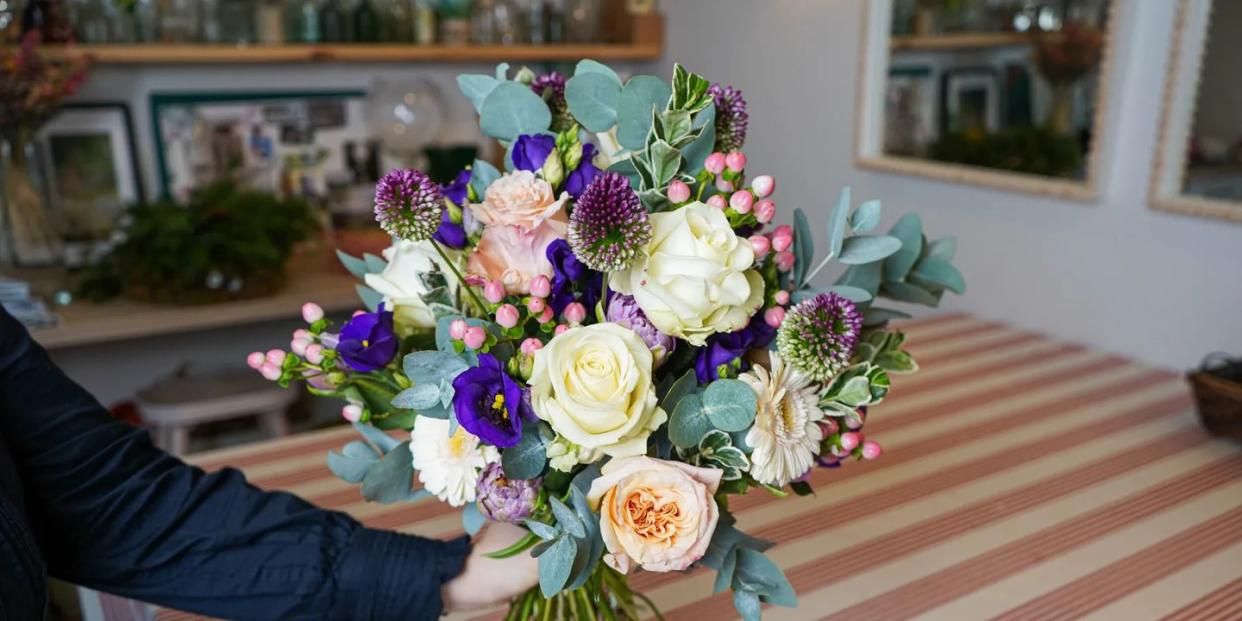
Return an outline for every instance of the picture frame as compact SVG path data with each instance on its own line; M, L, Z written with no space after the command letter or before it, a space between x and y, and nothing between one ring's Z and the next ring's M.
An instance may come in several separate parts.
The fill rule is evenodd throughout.
M365 90L326 90L322 91L241 91L155 92L150 95L151 118L161 195L184 201L192 191L226 176L248 187L268 192L306 197L327 197L330 186L366 181L379 169L377 148L367 121Z

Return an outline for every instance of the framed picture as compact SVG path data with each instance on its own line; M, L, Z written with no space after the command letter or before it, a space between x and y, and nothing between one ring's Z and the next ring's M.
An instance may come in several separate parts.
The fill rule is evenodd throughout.
M348 186L371 182L380 168L378 148L371 136L366 117L365 91L313 91L309 92L204 92L154 93L150 96L158 168L162 194L182 201L196 189L222 179L231 179L244 186L273 193L315 198L327 196L330 187Z
M903 67L890 68L885 103L884 152L888 154L912 156L920 154L926 145L937 136L935 84L932 79L932 73L929 67Z
M65 238L93 239L102 237L114 228L117 218L131 205L145 201L134 137L132 118L128 105L121 102L69 103L37 133L36 137L47 178L47 191L62 223Z
M991 68L952 69L944 75L943 103L942 111L944 132L970 132L975 131L994 132L1000 128L1000 90L997 77Z

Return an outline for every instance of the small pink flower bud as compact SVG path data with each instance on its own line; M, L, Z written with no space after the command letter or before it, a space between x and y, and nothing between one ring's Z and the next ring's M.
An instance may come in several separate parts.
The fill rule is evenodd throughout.
M767 309L764 314L764 320L771 328L779 328L785 317L786 312L783 308L776 306Z
M735 151L728 154L726 158L726 166L731 172L740 173L745 170L748 162L747 157L741 151Z
M582 322L586 316L586 310L583 304L576 302L572 302L566 306L563 312L563 318L568 322L572 324L577 324Z
M550 307L546 307L539 315L536 319L542 324L548 323L554 321L555 317L555 311Z
M871 460L879 458L883 452L881 445L874 441L867 441L862 444L862 455L864 459Z
M765 199L758 202L755 206L755 215L758 221L765 224L769 222L775 217L776 211L776 206L775 202L769 199Z
M299 340L304 340L309 342L314 340L313 336L308 330L302 329L298 329L293 332L292 338Z
M246 362L249 367L255 370L259 370L266 361L266 355L262 352L252 352L246 357Z
M278 366L282 365L287 354L283 350L277 349L271 349L266 354L266 361L271 364Z
M795 263L795 257L793 253L788 251L783 251L777 253L776 262L777 266L780 271L785 272L792 270Z
M308 339L293 338L290 343L290 351L295 354L301 356L305 356L307 348L312 342Z
M716 152L711 154L705 159L704 166L706 170L714 175L718 175L722 173L726 166L726 156L722 153Z
M732 195L729 202L731 207L736 211L743 214L748 213L754 208L754 197L749 190L739 190Z
M521 343L520 348L521 353L525 355L531 355L538 351L544 347L543 342L536 338L527 338Z
M771 242L767 236L759 234L755 234L748 238L757 259L761 259L767 255L771 248Z
M554 335L560 335L570 330L570 326L566 324L559 324L554 330Z
M773 248L778 252L782 252L786 251L792 246L793 238L791 231L788 228L782 227L776 230L773 234L772 241Z
M486 343L487 335L486 331L482 327L472 326L467 328L462 340L468 348L478 350Z
M819 423L824 432L825 438L836 434L839 430L839 426L835 420L831 418L825 418Z
M715 183L716 190L727 193L735 191L735 184L731 181L722 177L718 177Z
M464 338L466 331L469 327L469 325L464 319L454 319L449 326L449 333L451 338L455 340L461 340Z
M786 290L780 290L774 294L774 299L776 303L782 306L788 305L790 298L790 293Z
M530 286L530 294L535 297L540 298L547 298L551 293L551 282L547 276L543 275L539 275L532 279Z
M324 312L321 306L311 302L307 302L302 307L302 318L308 323L314 323L324 318Z
M480 275L467 273L464 278L466 284L470 286L475 287L482 286L486 284L486 279Z
M259 370L263 377L268 380L273 381L279 380L282 374L282 370L279 365L266 362L261 365Z
M545 310L546 306L546 302L543 298L533 297L527 301L527 309L532 315L537 316Z
M848 432L841 434L840 443L841 448L846 451L851 451L858 447L862 440L860 434L853 432Z
M717 195L719 194L710 196L705 203L712 207L723 211L727 206L727 202L723 195Z
M499 281L493 280L486 283L484 287L484 298L490 303L499 303L505 296L505 286Z
M775 179L770 175L762 175L755 178L752 182L752 189L759 198L765 198L769 196L774 192L775 186Z
M513 304L504 304L498 308L495 314L496 322L505 329L510 329L517 325L519 318L519 311Z
M685 203L690 197L691 193L691 189L685 182L678 180L673 180L669 185L667 192L667 196L669 200L676 204Z
M305 348L305 357L307 362L313 365L318 365L322 363L324 359L323 352L324 349L322 345L318 344L312 344Z
M354 318L358 317L358 316L366 314L366 310L357 310L352 313L351 317Z
M343 418L351 423L358 422L361 418L364 410L358 405L350 404L343 407L341 413Z

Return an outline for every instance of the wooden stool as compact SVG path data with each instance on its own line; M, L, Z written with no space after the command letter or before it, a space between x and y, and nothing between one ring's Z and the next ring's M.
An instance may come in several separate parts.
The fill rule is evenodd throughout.
M298 391L283 389L248 369L230 370L200 374L179 374L159 381L137 394L137 405L142 419L151 429L153 439L157 446L174 455L184 455L188 448L189 434L191 427L203 423L257 415L269 434L276 437L288 435L290 429L285 412L298 396Z

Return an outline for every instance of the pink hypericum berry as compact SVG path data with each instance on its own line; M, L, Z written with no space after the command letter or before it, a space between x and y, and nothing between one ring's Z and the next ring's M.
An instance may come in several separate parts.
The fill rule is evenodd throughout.
M788 250L792 244L793 240L793 230L787 225L782 225L775 230L772 237L772 244L774 249L778 252L782 252Z
M540 324L545 324L551 322L555 319L555 314L554 310L550 307L546 307L540 314L537 318Z
M252 352L246 357L246 362L249 367L255 370L259 370L266 361L266 355L262 352Z
M352 423L357 422L361 419L363 412L362 408L359 406L354 404L350 404L343 407L341 413L343 418Z
M530 295L539 298L547 298L551 293L552 283L546 275L538 275L532 279L530 286Z
M867 441L862 444L862 448L861 452L864 459L871 460L879 458L883 452L881 445L874 441Z
M769 308L764 312L764 320L771 328L779 328L784 320L786 312L784 308L778 306Z
M690 186L679 180L674 180L669 185L667 192L667 196L669 200L676 204L684 203L689 199L691 192Z
M318 344L310 344L305 351L305 357L307 362L313 365L318 365L322 363L324 359L323 353L324 349L322 345Z
M287 354L283 350L277 349L271 349L266 354L266 362L278 366L282 365Z
M852 451L859 446L862 441L862 438L860 434L853 432L847 432L840 435L840 447L845 451Z
M722 177L718 177L715 183L715 186L718 191L727 193L735 191L735 184L731 181Z
M308 323L314 323L324 318L324 312L321 306L311 302L307 302L302 307L302 318Z
M757 259L761 259L767 255L771 248L771 242L767 236L759 234L755 234L748 238Z
M505 296L505 286L499 281L493 280L486 283L484 287L484 298L490 303L499 303Z
M782 306L788 305L790 298L790 293L786 290L780 290L774 294L774 299L776 303Z
M794 267L795 261L795 257L793 253L788 251L778 252L776 259L776 263L779 270L783 272L788 272Z
M731 207L736 211L743 214L748 213L754 208L754 197L749 190L741 190L734 193L731 197L729 202Z
M293 333L292 339L295 339L309 341L313 341L314 339L313 335L307 330L303 329L296 329Z
M265 362L261 366L259 370L263 377L271 381L275 381L279 380L282 374L282 370L279 365L273 364L269 362Z
M451 338L455 340L462 340L464 337L469 325L464 319L454 319L449 326L449 333Z
M532 315L537 316L545 310L546 306L546 302L543 298L533 297L527 301L527 309Z
M726 158L726 166L731 172L740 173L745 170L748 161L746 156L741 151L735 151L728 154Z
M566 324L559 324L554 330L554 335L560 335L570 330L572 328Z
M765 199L758 202L755 206L755 216L758 221L765 224L769 222L775 217L776 211L776 203L770 199Z
M510 329L517 325L520 316L517 308L511 304L504 304L498 308L495 315L497 323L505 329Z
M310 339L293 338L290 343L290 351L295 354L301 356L305 356L307 348L312 342Z
M525 355L531 355L538 351L544 347L543 342L536 338L527 338L521 343L520 348L521 353Z
M819 423L824 432L824 437L829 437L836 434L839 430L839 426L835 420L831 418L825 418Z
M462 339L467 348L478 350L485 344L487 337L487 333L482 327L476 326L472 326L467 328Z
M706 170L714 175L718 175L722 173L726 166L726 156L722 153L716 152L711 154L705 159L704 166Z
M583 304L576 302L572 302L566 306L563 312L563 318L568 322L572 324L577 324L582 322L586 316L586 310Z
M764 198L769 196L774 192L775 186L775 179L770 175L762 175L757 177L752 181L751 186L756 195L760 198Z
M727 206L727 202L723 195L717 195L719 194L710 196L705 203L712 207L723 211Z

